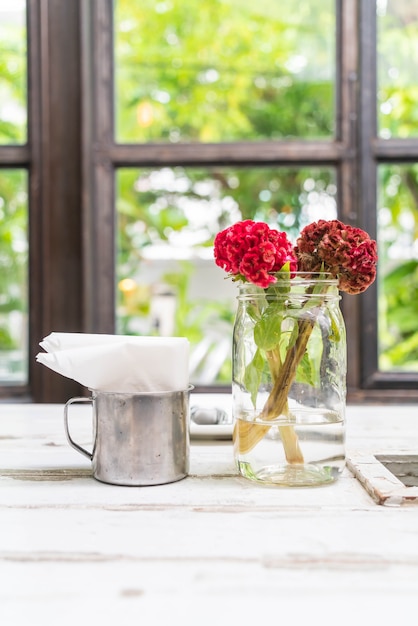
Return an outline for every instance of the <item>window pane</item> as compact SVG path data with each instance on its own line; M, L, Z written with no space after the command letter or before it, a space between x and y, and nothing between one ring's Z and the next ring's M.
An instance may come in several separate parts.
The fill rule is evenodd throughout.
M379 200L378 223L379 267L379 328L378 332L379 342L379 369L383 371L418 371L418 164L414 165L382 165L379 169Z
M417 3L409 0L379 0L377 4L378 16L378 115L379 135L383 138L400 137L404 138L418 136L418 83L417 78L418 56L418 16Z
M230 383L231 330L235 311L236 288L213 260L213 239L218 231L241 219L252 219L265 221L295 238L305 224L320 218L331 219L336 217L336 195L335 172L329 169L240 168L222 167L203 169L177 167L157 169L119 169L117 175L117 204L118 226L117 257L117 332L127 334L156 334L188 337L192 345L191 378L194 384Z
M1 0L0 5L0 144L18 144L25 143L27 139L26 85L27 81L26 40L26 2L22 0Z
M27 172L20 170L0 170L0 384L22 384L27 382L28 357L27 353L28 335L28 244L27 223L28 219L27 204Z
M186 141L215 142L300 137L331 137L334 127L335 35L335 0L304 0L285 2L266 0L244 3L237 0L164 0L115 0L115 38L116 136L118 142L145 142L150 141L179 142Z

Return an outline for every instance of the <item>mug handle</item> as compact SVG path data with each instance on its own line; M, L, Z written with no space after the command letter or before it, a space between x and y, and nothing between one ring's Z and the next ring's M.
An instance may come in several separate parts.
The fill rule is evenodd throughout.
M69 443L72 447L85 456L91 461L93 456L93 455L78 444L73 440L70 434L69 430L68 421L69 407L71 404L82 403L88 403L92 404L92 399L83 397L74 397L67 401L64 407L64 423L66 436Z

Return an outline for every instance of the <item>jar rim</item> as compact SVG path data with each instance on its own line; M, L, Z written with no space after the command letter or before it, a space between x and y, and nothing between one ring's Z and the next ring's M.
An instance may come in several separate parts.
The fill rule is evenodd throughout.
M268 287L266 288L261 287L249 282L243 282L238 285L241 292L242 291L255 291L261 294L268 294L268 289L278 287L282 284L288 287L307 287L313 284L319 284L325 287L338 287L339 283L339 279L328 273L320 272L299 272L292 272L292 276L286 277L277 274L278 278L277 282L273 283Z

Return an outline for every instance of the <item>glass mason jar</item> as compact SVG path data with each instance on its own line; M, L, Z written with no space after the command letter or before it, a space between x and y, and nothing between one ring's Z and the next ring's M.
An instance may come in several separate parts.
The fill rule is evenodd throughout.
M346 345L345 325L339 305L340 298L337 281L322 274L317 277L296 274L293 278L282 278L265 290L250 284L244 284L240 288L233 338L233 368L232 377L234 432L234 455L240 475L255 481L282 486L312 486L334 482L341 473L345 464Z

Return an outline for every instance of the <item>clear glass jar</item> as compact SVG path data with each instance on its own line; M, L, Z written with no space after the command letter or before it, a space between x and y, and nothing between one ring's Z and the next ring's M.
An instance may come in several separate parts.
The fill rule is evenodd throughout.
M337 281L323 275L308 278L297 274L294 278L281 279L266 290L247 283L240 287L233 339L233 371L232 376L234 431L234 454L240 474L249 479L263 483L285 486L310 486L331 483L337 479L345 465L346 344L345 325L339 305L340 298Z

